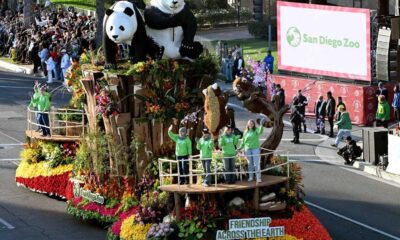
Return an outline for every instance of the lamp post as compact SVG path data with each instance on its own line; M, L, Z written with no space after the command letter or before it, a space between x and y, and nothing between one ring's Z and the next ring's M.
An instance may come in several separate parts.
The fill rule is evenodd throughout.
M271 33L272 35L271 17L271 0L268 0L268 49L271 50L271 44L272 38Z

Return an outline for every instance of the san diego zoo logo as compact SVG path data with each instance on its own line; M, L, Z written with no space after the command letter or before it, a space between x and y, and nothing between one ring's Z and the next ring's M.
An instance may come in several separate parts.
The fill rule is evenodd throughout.
M301 42L301 34L297 27L291 27L287 30L286 37L287 41L290 46L295 47L299 46Z

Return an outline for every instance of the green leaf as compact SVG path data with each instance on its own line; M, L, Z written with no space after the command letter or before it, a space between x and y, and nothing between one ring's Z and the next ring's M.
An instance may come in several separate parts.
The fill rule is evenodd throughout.
M165 96L168 101L170 101L170 102L175 104L176 102L175 98L171 97L173 96L168 95L166 96Z
M202 239L203 235L203 233L197 233L197 235L196 235L198 239Z
M181 231L178 235L180 238L184 237L184 235Z

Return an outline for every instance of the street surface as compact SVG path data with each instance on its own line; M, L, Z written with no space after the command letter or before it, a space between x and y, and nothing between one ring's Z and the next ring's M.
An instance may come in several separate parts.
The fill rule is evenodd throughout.
M297 161L301 164L303 170L306 199L310 209L328 230L333 239L369 240L400 239L400 186L396 184L376 178L353 168L344 165L342 160L336 157L334 149L329 146L334 140L325 136L308 133L302 133L300 137L301 144L295 145L290 142L292 135L291 126L286 125L284 135L279 150L289 154L290 160ZM15 173L19 160L19 153L25 140L26 116L26 106L29 102L29 94L36 78L0 72L0 240L27 239L106 239L106 231L95 224L80 221L66 213L66 203L16 186L14 179ZM248 119L261 117L243 110L240 102L231 97L230 104L234 107L238 128L243 129ZM69 94L61 90L53 96L53 105L61 106L68 102ZM355 128L354 136L360 138L362 133ZM310 130L315 126L310 119L308 126ZM53 83L52 90L62 83ZM265 130L264 139L270 130Z

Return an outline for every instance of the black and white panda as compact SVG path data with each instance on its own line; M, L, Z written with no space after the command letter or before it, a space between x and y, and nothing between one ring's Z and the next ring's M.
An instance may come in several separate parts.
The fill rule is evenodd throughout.
M136 6L132 3L128 1L119 1L106 10L103 25L103 41L106 63L105 68L111 68L116 69L117 67L116 62L117 44L127 44L130 46L129 51L129 56L132 64L133 63L146 60L146 56L149 55L154 59L162 56L163 49L158 46L152 39L147 36L144 22L142 16Z
M164 53L163 58L171 58L175 59L180 58L186 58L195 59L199 57L203 50L203 46L198 42L194 42L194 38L197 30L197 23L195 17L183 0L151 0L150 6L145 9L144 14L147 34L160 46L164 47Z

